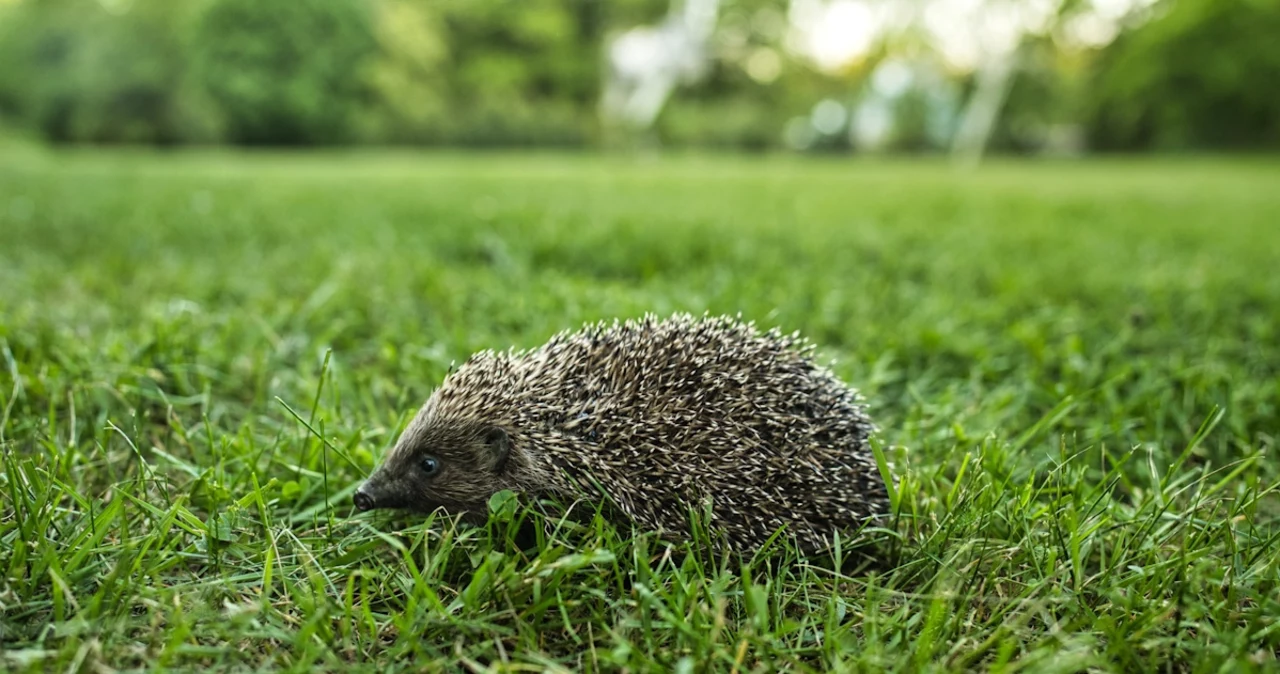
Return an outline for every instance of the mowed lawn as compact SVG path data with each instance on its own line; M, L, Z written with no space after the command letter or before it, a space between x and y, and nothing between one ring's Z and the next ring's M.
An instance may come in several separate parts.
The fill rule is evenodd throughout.
M564 670L583 671L1276 671L1280 643L1280 163L1257 160L996 161L968 174L936 161L720 157L641 159L530 155L14 153L0 160L0 670L99 672L128 669L346 671ZM349 495L453 363L482 348L529 347L588 320L680 311L729 313L810 336L842 377L864 392L899 480L896 516L874 542L877 561L708 558L590 518L571 526L524 509L500 508L487 528L353 510Z

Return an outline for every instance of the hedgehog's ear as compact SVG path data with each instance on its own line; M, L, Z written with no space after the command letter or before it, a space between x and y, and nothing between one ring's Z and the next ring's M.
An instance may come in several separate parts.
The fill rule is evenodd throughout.
M495 473L504 473L510 452L510 438L506 431L498 426L489 426L484 430L482 438L492 453L494 459Z

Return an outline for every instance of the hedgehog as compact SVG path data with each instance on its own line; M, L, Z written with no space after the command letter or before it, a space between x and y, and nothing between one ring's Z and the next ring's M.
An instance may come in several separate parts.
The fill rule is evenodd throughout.
M352 499L357 510L394 509L426 513L439 510L479 524L487 520L488 500L499 491L591 502L601 498L637 526L673 540L688 534L694 509L706 513L703 525L718 545L751 554L780 532L805 553L828 551L838 533L845 540L889 511L889 492L869 444L876 429L859 394L814 359L815 346L797 332L763 331L738 317L679 314L661 319L651 313L638 319L603 321L556 334L540 347L523 351L480 351L449 372Z

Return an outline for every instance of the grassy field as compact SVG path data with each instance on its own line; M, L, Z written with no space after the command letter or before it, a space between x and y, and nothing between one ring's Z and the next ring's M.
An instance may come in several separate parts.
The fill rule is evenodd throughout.
M1280 163L1218 160L995 163L966 175L936 163L727 158L612 159L541 156L28 154L0 158L0 670L87 672L152 668L315 671L476 670L779 671L1276 671L1280 648L1280 472L1275 453L1280 409ZM724 312L806 333L867 398L901 482L896 516L877 544L884 563L851 570L786 554L774 562L706 559L602 523L562 528L531 543L511 533L542 516L522 510L498 512L486 528L353 511L349 495L451 364L480 348L528 347L583 321L680 310Z

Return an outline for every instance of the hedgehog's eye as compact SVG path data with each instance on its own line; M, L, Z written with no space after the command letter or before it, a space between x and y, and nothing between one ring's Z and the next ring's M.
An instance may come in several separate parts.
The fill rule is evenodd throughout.
M439 461L434 457L430 456L426 456L421 459L421 467L425 474L429 477L435 474L439 469Z

